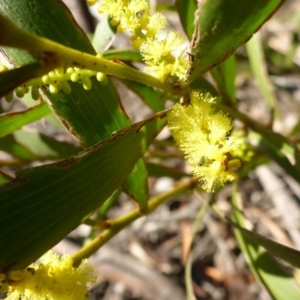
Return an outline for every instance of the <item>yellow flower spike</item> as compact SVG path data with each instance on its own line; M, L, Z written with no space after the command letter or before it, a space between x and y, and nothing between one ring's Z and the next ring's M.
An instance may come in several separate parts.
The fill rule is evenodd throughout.
M147 65L146 71L147 69L150 74L156 77L162 81L169 75L178 77L181 80L185 80L187 71L189 67L189 63L187 55L185 50L184 43L186 42L186 38L179 33L180 32L171 31L166 38L150 38L146 39L141 48L141 53Z
M166 18L160 13L156 13L151 16L149 12L149 6L146 0L102 0L98 10L101 13L109 17L112 25L117 26L117 32L130 31L133 49L140 49L143 59L146 64L146 72L148 72L162 82L166 81L169 76L175 77L175 80L186 81L187 75L190 65L187 53L187 39L178 32L172 31L167 34L163 30L168 24Z
M102 0L100 4L97 9L99 12L100 13L101 13L112 19L114 24L117 25L120 21L120 19L124 11L123 2L122 0Z
M179 104L175 104L168 115L168 121L169 127L176 142L179 147L185 154L194 175L199 178L203 189L208 192L212 192L217 188L223 186L226 182L235 180L238 176L234 171L240 167L240 161L236 155L240 146L243 142L242 138L228 136L232 128L232 122L224 113L216 111L213 107L214 99L210 94L201 94L195 91L191 95L191 104L187 106L183 106Z
M155 35L161 32L161 30L168 26L168 23L165 17L160 13L155 13L155 14L149 17L149 21L147 27L147 31L146 36L147 38L151 38L155 37Z
M49 250L40 260L40 263L35 263L26 269L18 272L23 272L23 277L13 280L8 281L9 287L7 298L4 300L63 300L84 300L87 292L87 287L95 282L95 276L92 267L88 264L87 260L83 260L77 268L72 267L73 261L71 255L65 255L60 257Z
M126 30L127 30L132 33L133 33L138 29L143 28L144 25L148 23L149 12L149 8L148 3L144 0L131 0L130 2L129 0L127 6L124 5L124 10L121 18L120 19L121 26Z

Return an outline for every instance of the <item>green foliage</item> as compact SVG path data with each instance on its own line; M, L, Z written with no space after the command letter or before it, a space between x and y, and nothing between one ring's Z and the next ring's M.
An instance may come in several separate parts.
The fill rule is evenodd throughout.
M201 179L206 178L203 172L217 162L224 172L215 174L207 191L213 191L214 179L226 172L219 185L223 185L229 175L232 180L240 176L244 177L258 165L270 161L275 162L299 183L300 177L299 124L286 136L274 131L273 127L260 124L238 110L235 81L238 73L236 49L248 41L252 36L270 17L283 1L273 0L268 2L243 0L190 1L177 0L175 6L186 34L191 43L191 50L182 51L178 60L166 44L173 44L166 39L162 41L151 32L151 44L147 38L141 23L131 39L135 45L143 39L142 53L132 49L105 49L117 30L125 30L123 17L108 15L97 27L92 42L78 25L69 11L60 1L18 0L3 0L0 6L0 45L9 63L15 67L8 71L2 68L0 74L0 95L12 101L13 91L20 96L31 85L32 98L38 100L35 105L18 112L6 112L0 115L0 150L9 153L20 170L15 173L15 179L0 169L0 274L27 267L84 221L88 224L94 222L89 218L96 210L101 221L122 190L137 203L138 209L118 219L111 221L112 227L103 233L101 241L97 238L80 250L74 257L75 264L99 249L108 240L140 216L151 212L159 205L174 196L194 188L197 181L188 174L163 164L163 160L171 155L166 147L159 153L149 151L150 146L159 142L154 139L167 123L165 107L168 100L189 105L192 92L202 90L217 98L217 108L223 112L215 116L215 124L223 122L222 141L207 142L207 149L198 157L195 148L200 151L195 141L191 147L194 168L201 169ZM273 260L273 255L299 268L300 252L274 242L246 229L238 193L235 188L232 193L233 219L222 219L233 227L242 252L246 255L251 269L275 299L295 299L300 296L300 292L291 276L286 274ZM271 123L280 116L266 68L260 38L256 36L246 46L252 70L258 82L272 117ZM137 94L153 113L152 117L133 124L122 106L122 99L111 76L121 81L127 89ZM74 143L62 142L41 132L24 132L21 128L48 116L56 116ZM243 161L241 169L235 170L240 164L230 165L232 153L229 145L236 144L227 133L232 130L225 113L242 124L242 135L246 140L251 135L257 141L250 146L243 142L246 148L236 155ZM148 180L150 176L157 177L167 176L179 181L188 176L188 183L181 183L168 193L149 199ZM41 77L54 70L65 70L69 68L78 73L79 77L54 91ZM151 65L152 74L159 74L158 79L135 68L133 63L143 61ZM211 136L212 114L202 114L208 118L201 137L208 141ZM215 148L223 148L208 161L205 153L212 143ZM52 163L32 168L24 168L25 164L52 159ZM144 48L162 46L160 60ZM107 77L104 83L83 74L103 74ZM134 11L134 17L142 20L147 9L144 3L143 10ZM185 281L189 282L190 258ZM204 75L207 71L212 75L213 83ZM182 70L180 64L186 66L188 57L190 67ZM178 115L173 122L172 127L178 126ZM56 78L52 86L60 87ZM195 116L191 113L191 128ZM44 84L34 86L36 80ZM143 159L145 153L152 159ZM182 107L177 103L176 108L181 111ZM189 298L193 298L189 288ZM63 129L55 124L57 130Z

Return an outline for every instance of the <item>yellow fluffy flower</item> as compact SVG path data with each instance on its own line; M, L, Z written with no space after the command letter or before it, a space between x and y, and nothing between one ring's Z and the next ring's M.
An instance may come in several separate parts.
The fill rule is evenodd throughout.
M80 265L76 268L73 267L73 258L69 255L65 255L60 257L51 251L49 251L41 258L39 263L34 263L24 270L20 271L14 271L7 274L7 282L9 286L8 294L6 300L71 300L81 300L85 299L87 292L87 286L95 282L95 276L92 267L89 265L87 260L83 260Z
M190 66L187 53L187 38L178 32L174 31L168 32L164 30L168 23L166 19L162 14L158 13L150 15L149 10L149 6L146 0L101 0L98 10L101 13L109 17L112 25L117 26L118 32L122 32L127 31L131 34L130 38L134 49L140 49L144 61L146 65L146 71L163 82L167 80L170 76L181 81L185 81L187 77L187 71Z
M142 0L132 0L128 2L127 6L124 6L123 13L122 17L120 21L120 24L123 30L127 30L133 34L134 34L140 29L147 25L148 21L149 13L149 9L148 4L146 1Z
M208 192L212 192L217 188L224 185L228 181L232 181L238 177L235 171L240 165L240 161L236 155L242 142L240 138L229 136L232 126L231 120L224 113L216 111L213 107L214 98L208 94L201 94L197 92L193 92L191 96L191 104L187 106L183 106L179 104L174 105L168 116L168 121L169 127L176 142L179 147L185 154L194 175L200 178L203 189Z
M144 0L102 0L98 8L99 12L109 17L113 25L118 25L118 31L122 32L127 30L133 34L135 34L135 31L147 25L148 21L149 11L148 13L149 8L148 3Z
M100 6L98 7L98 11L103 14L112 19L115 23L115 25L119 23L124 9L123 6L123 1L121 0L102 0Z
M146 35L147 38L152 38L168 25L168 23L165 17L160 13L155 13L154 15L150 16L148 20L148 24L146 30L147 30L145 35Z
M167 75L176 76L181 80L186 80L186 72L189 66L188 60L184 45L186 38L179 33L180 32L172 31L164 38L148 38L142 45L141 49L141 53L147 65L147 71L152 75L163 81L166 79Z

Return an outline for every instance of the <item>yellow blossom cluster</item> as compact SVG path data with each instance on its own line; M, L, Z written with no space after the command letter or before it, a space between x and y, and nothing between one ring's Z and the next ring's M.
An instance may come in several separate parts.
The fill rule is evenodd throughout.
M69 255L65 255L60 257L51 251L49 251L41 258L39 263L34 263L24 270L18 271L13 271L8 274L0 274L0 280L2 275L2 286L8 285L8 293L5 300L73 300L82 300L86 299L87 290L87 286L95 282L95 276L92 267L89 265L87 260L83 260L80 265L76 268L73 267L73 258Z
M168 115L168 121L169 127L176 142L179 147L185 154L194 175L199 178L203 189L208 192L213 192L217 188L224 185L228 181L232 181L238 177L235 171L240 165L240 161L238 157L241 152L239 148L244 143L238 136L229 136L232 129L232 123L228 116L221 112L214 109L214 98L209 94L202 94L194 91L191 95L191 103L187 107L179 104L174 105Z
M187 52L187 38L178 32L174 31L167 32L165 29L168 24L167 20L161 13L157 13L150 15L148 3L144 0L101 0L98 9L100 13L109 17L112 25L117 26L117 30L120 32L126 31L130 32L132 44L135 49L140 49L143 58L146 64L146 71L163 82L171 76L177 80L183 81L186 79L189 62Z

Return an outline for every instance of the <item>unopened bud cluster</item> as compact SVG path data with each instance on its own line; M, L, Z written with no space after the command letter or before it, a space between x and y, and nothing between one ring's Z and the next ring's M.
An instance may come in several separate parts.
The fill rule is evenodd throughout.
M31 97L35 100L39 100L39 87L43 86L47 87L51 94L58 94L61 90L66 94L71 94L71 87L68 82L80 83L85 90L90 90L92 87L91 77L95 76L98 81L103 84L106 84L107 78L104 73L87 70L74 67L70 67L66 69L62 68L56 69L41 77L30 80L18 87L14 90L16 97L23 98L25 94L31 92ZM13 99L13 92L9 92L5 97L8 102ZM5 66L0 66L0 72L4 72L9 69Z

